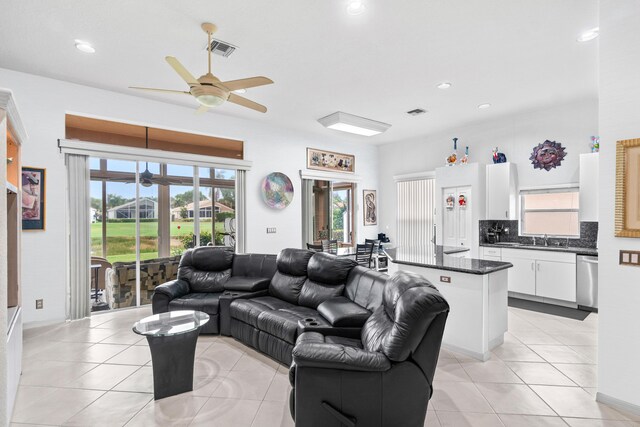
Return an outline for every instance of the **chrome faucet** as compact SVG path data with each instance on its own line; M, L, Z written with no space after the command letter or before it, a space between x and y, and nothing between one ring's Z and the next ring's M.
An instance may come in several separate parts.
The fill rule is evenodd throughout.
M533 236L533 246L536 246L536 236Z
M548 238L547 234L544 234L543 237L544 242L544 246L547 247L548 245Z

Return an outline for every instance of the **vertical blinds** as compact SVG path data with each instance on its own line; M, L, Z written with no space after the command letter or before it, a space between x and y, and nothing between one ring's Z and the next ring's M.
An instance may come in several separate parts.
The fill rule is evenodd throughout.
M418 180L401 181L397 182L397 234L398 246L407 247L417 247L430 245L433 239L434 221L435 197L435 179L416 179Z

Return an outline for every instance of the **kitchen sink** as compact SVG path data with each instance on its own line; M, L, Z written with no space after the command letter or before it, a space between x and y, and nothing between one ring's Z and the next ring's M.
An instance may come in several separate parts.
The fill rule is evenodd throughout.
M494 244L497 246L522 246L522 244L518 242L499 242Z

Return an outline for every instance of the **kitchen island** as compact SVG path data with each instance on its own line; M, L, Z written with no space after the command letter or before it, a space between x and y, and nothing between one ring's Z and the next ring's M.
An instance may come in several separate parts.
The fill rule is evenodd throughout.
M389 262L389 275L401 270L417 273L428 279L446 298L450 306L450 311L443 338L443 347L483 361L490 359L490 351L503 343L508 322L507 305L508 300L507 269L513 267L511 263L460 257L460 253L469 250L464 248L429 245L429 246L405 248L404 247L385 249Z

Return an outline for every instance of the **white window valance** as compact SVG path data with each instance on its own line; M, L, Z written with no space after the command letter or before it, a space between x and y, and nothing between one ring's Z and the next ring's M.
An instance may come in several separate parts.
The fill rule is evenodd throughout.
M361 181L361 177L357 175L344 173L334 172L330 172L311 170L299 170L301 179L316 180L326 181L341 182L357 182Z
M251 161L187 153L123 146L76 140L58 139L58 145L62 153L67 154L75 154L84 155L97 158L106 158L120 160L141 160L150 162L165 163L223 169L246 170L250 170L252 166Z

